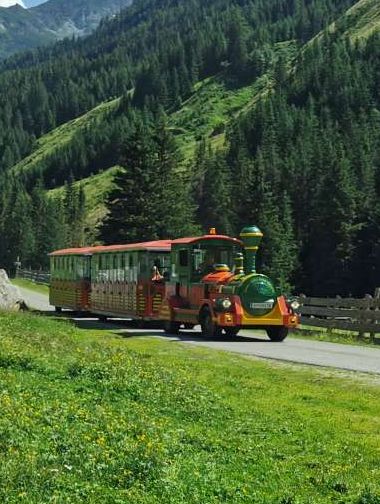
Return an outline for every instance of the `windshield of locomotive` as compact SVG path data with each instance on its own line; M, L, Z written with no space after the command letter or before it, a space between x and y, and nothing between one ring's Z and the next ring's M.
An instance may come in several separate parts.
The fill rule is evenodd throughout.
M234 268L234 260L236 253L241 251L240 247L232 246L227 246L224 244L218 245L199 245L193 251L193 272L197 275L204 275L216 271L216 268L222 266L227 267L231 272Z

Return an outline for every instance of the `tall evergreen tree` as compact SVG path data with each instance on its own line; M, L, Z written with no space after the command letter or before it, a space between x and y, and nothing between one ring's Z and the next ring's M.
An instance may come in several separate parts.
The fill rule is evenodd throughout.
M109 195L107 204L108 213L100 229L99 237L105 243L119 243L138 242L156 239L159 237L157 232L158 228L156 217L154 211L158 193L162 183L155 177L154 160L154 145L150 128L139 119L134 126L134 130L127 140L121 162L123 167L115 177L114 182L116 187Z

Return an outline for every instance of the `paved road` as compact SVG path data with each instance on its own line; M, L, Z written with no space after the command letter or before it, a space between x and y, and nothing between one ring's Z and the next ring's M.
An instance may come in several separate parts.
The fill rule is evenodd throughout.
M53 311L54 309L49 303L48 296L44 294L40 293L27 289L19 287L22 297L25 301L29 308L35 309L41 311Z
M319 366L332 367L346 370L380 374L380 349L372 347L365 347L307 340L288 338L283 342L279 343L270 342L262 331L242 331L241 336L230 340L203 340L197 331L184 331L178 336L164 336L162 331L145 329L141 330L129 328L125 322L119 320L105 324L92 319L78 319L77 324L81 327L96 327L115 330L115 332L129 336L139 336L152 335L169 340L205 347L234 352L257 357ZM45 311L52 310L48 303L47 296L24 289L21 289L24 298L30 307Z

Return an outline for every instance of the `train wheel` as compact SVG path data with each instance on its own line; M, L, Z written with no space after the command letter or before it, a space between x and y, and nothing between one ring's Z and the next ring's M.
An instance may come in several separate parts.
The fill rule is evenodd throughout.
M268 327L266 331L271 341L280 342L284 340L287 337L288 333L288 328L284 326L271 326L273 327Z
M180 323L168 320L164 322L164 329L167 334L175 334L175 335L179 333L180 325Z
M60 313L62 312L62 308L57 306L55 306L55 312L59 314Z
M188 330L192 330L194 328L194 324L189 323L185 323L184 326L184 328Z
M232 337L230 338L236 337L239 332L240 328L232 327L228 327L224 328L225 333L227 337Z
M107 318L108 319L106 315L98 315L98 320L102 322L107 322Z
M209 310L204 310L201 315L200 322L201 326L202 336L206 338L211 338L220 337L222 332L222 329L213 321L212 316Z

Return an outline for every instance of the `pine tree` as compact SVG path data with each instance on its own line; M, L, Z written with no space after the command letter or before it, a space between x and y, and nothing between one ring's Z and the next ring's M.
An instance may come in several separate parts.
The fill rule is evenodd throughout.
M231 13L231 19L228 34L228 47L227 52L231 70L236 75L243 76L248 64L248 53L246 41L246 37L247 29L243 18L239 10L235 9Z
M231 235L234 229L234 215L232 201L232 185L228 168L224 155L220 152L216 152L215 154L211 154L206 161L203 192L200 200L198 212L199 218L204 231L208 231L211 227L216 227L219 233Z
M84 228L85 206L85 196L83 188L81 185L75 184L73 177L71 176L69 180L65 182L64 191L63 204L65 219L65 233L67 246L72 247L79 247L84 245Z
M156 206L155 215L158 225L156 232L160 238L185 236L194 233L196 229L194 225L194 214L195 208L191 200L190 181L179 170L180 154L174 138L169 129L166 115L161 108L157 115L155 128L153 134L156 164L156 169L157 188L155 196L157 200L152 204Z
M3 222L2 230L5 243L3 259L6 267L12 268L15 261L19 258L23 265L28 266L31 264L35 253L35 240L33 232L32 207L30 198L22 184L18 181L13 181Z
M100 228L99 237L105 244L116 243L129 243L153 240L158 238L156 217L153 212L157 198L157 194L162 188L161 181L156 178L154 164L154 146L151 132L148 126L138 119L134 127L134 131L127 140L121 163L123 167L115 177L114 182L116 188L110 193L107 203L108 213Z

